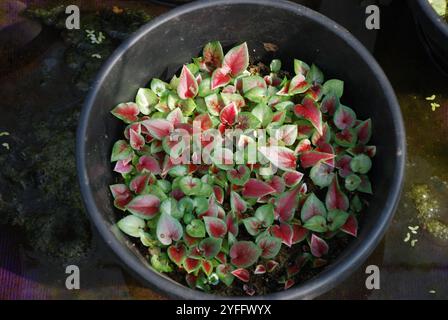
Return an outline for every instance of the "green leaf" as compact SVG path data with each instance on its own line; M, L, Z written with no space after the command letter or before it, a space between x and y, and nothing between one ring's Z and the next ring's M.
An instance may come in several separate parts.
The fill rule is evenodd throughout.
M150 85L151 90L158 96L161 97L168 89L169 91L169 84L159 79L155 78L153 78Z
M355 191L359 186L361 182L361 178L358 176L354 174L351 174L345 178L345 188L349 191Z
M194 195L200 192L202 187L202 183L200 179L198 178L194 178L190 176L184 176L179 182L179 186L183 193L187 195Z
M196 238L201 238L205 237L206 229L205 231L205 226L202 220L198 219L193 219L186 227L186 233L190 236Z
M276 73L280 71L281 70L281 66L282 66L281 60L277 59L275 59L271 61L270 66L270 70L272 73Z
M136 100L135 98L136 103L138 106L141 113L145 115L149 115L151 111L151 108L155 106L158 103L159 99L155 93L150 89L146 88L141 88L137 91Z
M324 217L320 215L316 215L307 220L304 224L303 227L309 230L316 232L326 232L328 229L325 217Z
M336 79L330 79L325 82L323 86L323 94L326 95L330 93L334 93L338 98L341 98L343 94L344 86L344 82L340 80Z
M222 239L220 238L216 238L210 237L202 240L199 245L199 248L203 255L206 259L212 259L218 254L221 249L222 243Z
M294 59L294 70L296 75L301 74L305 76L309 72L310 68L308 64L300 60L296 59Z
M312 64L312 65L309 71L306 76L306 81L311 84L316 83L322 84L324 81L324 76L322 72L316 65Z
M315 185L319 186L321 189L330 185L333 179L334 175L333 169L328 165L324 163L319 163L312 167L312 168L310 172L310 177Z
M264 227L269 227L274 221L274 206L271 204L267 204L259 207L257 209L254 216L260 221L262 222Z
M282 240L279 238L267 235L257 238L256 242L259 247L260 247L262 251L261 256L262 257L266 259L271 259L277 256L281 248Z
M111 162L128 159L133 153L131 146L128 144L126 140L120 140L116 141L112 149L111 160Z
M142 219L136 216L132 215L128 215L117 222L117 225L120 230L126 234L132 237L140 237L140 230L144 229L146 225L145 221Z
M245 98L249 100L250 101L257 103L261 103L265 101L267 93L267 91L265 88L255 87L244 94Z
M260 233L260 228L262 223L258 218L254 217L250 217L248 218L242 220L242 221L247 231L250 235L255 236Z
M342 227L345 223L349 215L348 213L340 210L330 210L327 215L328 227L329 231L335 231Z
M364 154L361 154L354 156L350 163L350 167L354 173L355 172L362 174L365 174L369 172L371 168L372 164L371 158Z
M161 253L157 255L152 255L150 260L153 268L160 272L171 272L173 271L171 266L170 266L168 257L166 253Z
M166 213L172 216L177 219L181 219L183 216L183 212L179 210L177 201L175 199L171 198L167 198L161 202L160 209L161 214Z
M315 216L320 216L325 217L327 213L326 210L325 206L321 200L313 193L311 193L306 200L301 210L301 216L302 222L306 222Z

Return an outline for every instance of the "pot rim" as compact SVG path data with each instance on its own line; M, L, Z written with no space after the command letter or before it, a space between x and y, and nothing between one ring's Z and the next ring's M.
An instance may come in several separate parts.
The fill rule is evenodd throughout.
M417 0L416 3L417 5L422 11L426 16L428 16L433 23L435 27L441 31L448 40L448 21L446 21L438 15L434 9L431 5L428 0Z
M130 270L156 290L170 297L178 299L199 299L204 300L215 299L311 299L333 288L350 275L350 271L357 268L365 261L381 240L392 218L398 203L402 189L405 164L405 131L399 105L392 87L383 71L376 61L363 45L351 34L344 28L325 16L313 10L298 4L283 0L272 1L268 0L203 0L181 6L153 19L138 30L129 38L120 45L104 64L98 74L82 108L77 134L76 153L77 167L81 192L86 209L102 237ZM87 173L85 137L87 130L88 119L92 110L94 101L107 75L115 64L127 50L138 42L148 32L180 15L200 9L217 6L244 4L272 7L289 11L300 12L316 23L322 25L330 30L344 41L368 64L380 83L382 89L389 103L395 128L394 134L398 147L395 163L397 169L394 181L376 227L371 230L363 242L352 242L351 251L345 254L343 261L339 258L327 267L317 276L287 290L254 297L230 296L223 296L206 293L186 287L168 277L144 265L136 254L119 241L105 222L100 210L95 204L94 198L89 186L89 180Z

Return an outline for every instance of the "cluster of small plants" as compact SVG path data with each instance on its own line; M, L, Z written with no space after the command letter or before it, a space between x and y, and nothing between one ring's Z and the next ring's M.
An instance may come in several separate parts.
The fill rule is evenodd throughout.
M112 114L126 123L124 138L114 143L111 159L115 164L114 171L121 173L120 182L110 186L115 207L127 214L116 223L122 231L146 247L151 265L160 272L183 275L188 286L212 292L219 286L241 286L248 295L258 294L251 284L258 278L274 274L279 288L289 289L297 280L298 273L307 265L318 267L325 265L331 250L329 244L334 237L357 237L357 217L367 204L362 195L373 193L368 175L376 149L369 144L372 124L370 120L358 120L354 111L340 102L344 88L343 81L335 79L326 80L317 66L294 59L294 75L282 70L281 60L275 59L268 65L250 65L247 43L236 46L225 54L219 41L206 44L202 56L183 66L179 77L174 75L169 83L153 78L148 88L139 88L135 102L121 103L112 110ZM237 152L223 148L217 154L215 142L228 140L227 131L239 129L237 146L246 146L266 131L266 144L256 147L257 161L251 161L247 150ZM199 141L208 163L194 162L198 158L191 146L194 128L199 123L200 128ZM172 133L179 129L190 134L182 143L172 139ZM280 252L296 255L287 259L280 258ZM186 156L194 160L188 163L178 162ZM237 164L233 160L237 154L243 161ZM213 140L208 136L213 131Z

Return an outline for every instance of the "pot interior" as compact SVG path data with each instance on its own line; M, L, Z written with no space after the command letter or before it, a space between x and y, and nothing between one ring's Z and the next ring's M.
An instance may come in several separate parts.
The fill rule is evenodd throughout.
M348 32L336 24L322 23L322 17L301 6L261 1L242 1L228 5L224 0L218 5L213 1L207 5L193 5L186 9L175 10L146 27L134 38L126 43L127 48L114 55L106 66L86 107L86 129L81 138L84 144L86 171L83 177L88 192L92 194L97 213L89 212L93 215L101 215L102 223L112 230L117 238L131 250L136 251L113 226L122 213L115 210L108 186L116 179L110 159L112 144L123 135L124 125L109 113L117 103L133 101L138 88L146 86L153 76L167 80L193 57L199 55L205 43L214 40L220 40L225 49L247 40L252 61L264 61L268 64L273 57L281 59L285 70L292 70L293 59L298 58L310 64L314 63L322 69L327 79L336 78L345 81L345 89L341 102L354 109L360 119L372 118L374 127L371 144L377 145L377 152L370 175L374 192L368 209L364 211L358 237L329 269L336 267L338 263L360 248L378 229L381 221L388 220L392 214L392 208L396 200L397 176L401 179L401 171L397 157L403 157L401 141L403 133L393 110L395 98L372 65L341 35ZM279 49L275 52L266 51L265 44L273 44ZM139 260L149 268L149 264L139 253L135 252Z

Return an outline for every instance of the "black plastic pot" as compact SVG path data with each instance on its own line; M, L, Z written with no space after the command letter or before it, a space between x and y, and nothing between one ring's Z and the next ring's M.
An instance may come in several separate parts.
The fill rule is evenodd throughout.
M438 15L427 0L411 0L408 1L413 13L421 39L430 57L443 73L448 76L448 23Z
M405 133L398 103L390 84L378 64L364 47L347 31L329 19L305 7L285 1L253 0L216 0L211 1L198 1L171 11L155 19L143 27L121 46L105 64L96 81L87 99L81 116L77 140L77 159L80 183L85 204L93 222L110 247L134 273L152 287L171 297L191 299L215 299L219 297L189 289L152 270L148 263L114 226L117 217L108 187L114 181L110 158L111 146L122 134L124 126L110 114L110 110L120 102L133 100L137 89L146 85L152 77L167 78L180 69L182 64L199 54L204 44L211 40L220 40L226 47L248 40L251 56L256 60L270 61L272 53L264 51L263 43L275 43L279 49L275 56L290 64L295 57L318 64L329 78L336 77L345 81L346 92L342 101L355 109L360 118L372 118L374 125L373 144L378 146L371 177L375 192L371 199L371 205L363 214L358 238L343 252L341 256L316 277L283 292L271 294L263 298L280 299L312 298L334 287L360 266L380 241L394 213L400 194L403 178L405 155Z
M168 6L172 7L186 4L191 2L195 0L149 0L152 2L156 4L159 4Z

